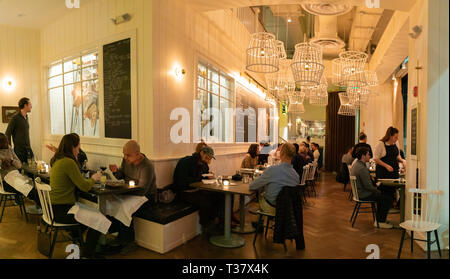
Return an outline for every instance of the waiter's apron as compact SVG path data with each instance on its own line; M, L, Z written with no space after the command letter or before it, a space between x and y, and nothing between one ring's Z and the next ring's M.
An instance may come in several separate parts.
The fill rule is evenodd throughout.
M377 179L398 179L399 177L399 167L397 158L399 154L399 150L395 144L389 146L385 144L386 154L385 156L381 158L382 159L380 160L389 165L393 168L393 172L389 172L386 168L380 165L379 164L376 168L376 175Z

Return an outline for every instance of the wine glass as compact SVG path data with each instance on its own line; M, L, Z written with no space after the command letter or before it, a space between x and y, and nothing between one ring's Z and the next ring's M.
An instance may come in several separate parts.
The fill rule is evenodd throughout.
M100 179L101 186L101 190L104 190L106 185L106 175L102 175Z

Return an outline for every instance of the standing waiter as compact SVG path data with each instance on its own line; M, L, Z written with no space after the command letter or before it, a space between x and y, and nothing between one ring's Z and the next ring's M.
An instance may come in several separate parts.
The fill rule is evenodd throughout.
M377 145L374 152L374 158L377 165L376 168L376 179L399 179L399 163L402 163L406 170L406 161L401 158L399 150L397 146L398 136L399 130L393 127L389 127L384 137L380 141ZM380 186L380 190L391 196L395 199L395 188L391 187L386 187Z
M14 114L8 125L5 135L6 135L10 144L14 143L14 151L22 163L26 163L28 158L33 158L34 156L30 143L28 113L31 113L32 105L30 99L26 98L21 98L18 104L20 111ZM11 135L13 140L11 142Z

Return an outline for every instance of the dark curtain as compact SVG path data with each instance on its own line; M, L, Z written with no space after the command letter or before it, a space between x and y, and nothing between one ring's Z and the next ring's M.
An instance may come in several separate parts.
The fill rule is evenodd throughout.
M342 116L337 114L340 106L340 102L338 92L330 92L327 109L326 126L326 159L325 166L326 170L332 172L334 171L339 172L341 165L341 158L346 153L347 149L355 144L355 116Z

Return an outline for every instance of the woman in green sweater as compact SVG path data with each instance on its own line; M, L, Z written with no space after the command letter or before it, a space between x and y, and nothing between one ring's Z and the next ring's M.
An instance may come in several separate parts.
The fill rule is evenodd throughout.
M88 192L100 178L101 174L96 173L89 179L84 178L79 169L79 164L77 158L80 148L80 139L78 135L74 134L64 135L55 154L50 162L52 167L50 175L50 182L51 190L50 194L55 222L67 224L72 224L77 223L73 214L66 214L76 202L75 189L77 188L82 191ZM87 235L82 255L84 257L90 258L94 256L96 245L101 233L92 229L88 229ZM71 235L77 235L76 230Z

